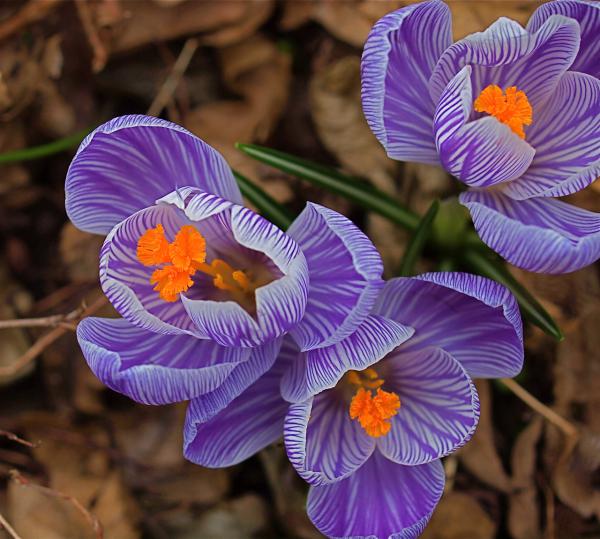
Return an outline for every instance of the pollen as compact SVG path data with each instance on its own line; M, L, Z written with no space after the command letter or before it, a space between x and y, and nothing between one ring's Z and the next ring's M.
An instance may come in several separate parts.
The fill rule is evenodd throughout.
M474 102L475 111L489 114L508 127L521 138L525 139L525 134L523 126L531 125L533 118L533 112L532 107L524 91L518 90L516 86L507 87L505 93L498 85L488 85L480 94Z
M192 263L200 264L204 263L206 259L206 242L203 236L191 225L184 225L176 235L174 240L168 247L171 262L178 269L187 271L192 270Z
M360 387L354 396L350 404L350 415L351 419L358 419L359 423L369 436L377 438L387 434L391 428L391 424L390 419L397 414L401 404L398 395L392 392L387 392L378 387L375 396L372 392Z
M158 292L162 300L169 302L174 302L178 297L179 293L186 291L193 285L193 281L191 275L188 271L179 269L173 265L168 265L160 269L154 270L149 283L157 285L153 289Z
M188 290L194 283L192 278L196 273L200 272L212 277L214 287L229 292L238 301L247 303L247 300L257 287L246 272L234 268L226 262L217 258L212 260L210 264L206 262L206 241L200 232L190 225L182 226L171 243L167 240L163 225L159 224L148 230L139 238L137 246L137 258L144 266L161 266L152 273L150 284L155 285L154 289L164 301L173 302L178 298L179 294Z
M137 246L137 258L144 266L152 266L170 262L169 247L169 243L165 235L163 225L159 224L156 227L148 230L139 238Z

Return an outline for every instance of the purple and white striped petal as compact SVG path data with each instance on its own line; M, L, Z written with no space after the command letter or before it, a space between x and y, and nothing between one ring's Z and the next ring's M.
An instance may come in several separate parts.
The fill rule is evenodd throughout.
M194 186L237 203L242 204L241 194L230 169L221 155L211 147L180 126L158 118L136 115L116 118L100 126L83 140L68 170L66 181L66 208L68 216L77 227L88 232L106 234L117 224L139 210L153 204L156 200L180 186Z
M451 453L466 443L475 431L479 417L479 402L476 389L469 376L459 362L441 348L428 348L412 351L405 351L400 347L385 359L385 366L380 368L385 379L385 390L396 392L402 404L396 416L391 419L391 428L388 434L377 439L377 447L389 459L399 464L416 465L433 461Z
M517 135L506 125L490 115L473 121L469 121L473 108L473 102L471 76L471 66L465 66L450 82L441 95L435 114L434 129L436 144L442 165L453 175L468 185L476 187L485 187L518 178L527 170L534 157L535 151L528 143Z
M533 124L528 131L528 141L537 151L529 168L522 177L499 187L503 193L517 200L535 197L558 197L574 193L586 187L600 175L600 80L589 75L573 72L568 72L563 75L555 92L536 116Z
M600 259L600 215L571 205L558 200L546 198L535 198L518 201L501 194L482 191L470 191L460 194L460 202L469 209L476 229L481 239L510 263L529 271L553 274L568 273L582 268Z
M139 211L115 227L107 237L101 253L100 276L103 289L119 313L136 325L160 333L182 333L213 340L225 346L257 346L280 336L296 324L303 316L308 290L308 270L304 256L293 239L252 211L211 194L185 187L162 198L157 205ZM149 282L154 269L141 265L136 254L137 242L142 234L159 223L163 225L168 239L173 238L181 226L191 224L206 238L208 259L221 258L238 268L261 268L271 273L273 280L255 291L256 317L252 315L226 293L215 288L210 277L198 274L194 277L195 285L176 302L165 302Z
M532 32L537 31L547 19L553 15L562 15L576 20L579 24L581 32L581 40L578 54L571 67L572 70L589 74L596 77L600 77L600 42L597 38L600 34L600 4L595 0L557 0L540 5L533 14L528 24L527 29Z
M309 285L309 273L305 257L294 240L268 221L247 208L235 205L231 210L230 218L231 222L230 227L236 242L243 247L267 255L282 276L255 290L256 317L253 317L236 302L230 301L222 302L192 299L186 296L181 297L183 304L189 316L196 326L200 334L227 346L238 346L249 347L258 346L287 332L302 319L306 305Z
M339 343L331 346L300 353L282 379L281 392L284 399L296 403L305 401L310 397L326 389L333 388L345 373L349 370L363 370L381 359L395 348L410 338L414 331L411 327L405 326L381 316L369 315L354 333Z
M536 110L552 95L562 74L570 67L578 52L580 36L579 24L572 19L556 15L547 19L535 33L529 33L514 21L501 17L485 31L472 34L450 46L441 56L435 68L429 83L430 93L433 99L437 103L448 84L464 66L470 65L472 69L472 92L475 99L489 84L495 84L504 89L513 85L525 92L533 108L535 121Z
M449 9L443 2L434 0L411 5L393 12L380 19L373 28L365 44L361 66L363 112L372 130L386 150L392 159L438 164L438 160L432 137L432 122L434 110L434 102L428 99L428 80L439 57L451 43L451 18Z
M405 466L391 462L376 451L370 459L358 470L346 479L329 485L315 486L310 488L307 503L308 516L321 533L332 539L416 539L424 530L443 492L445 480L444 470L440 460L417 466Z
M77 337L84 356L93 373L108 387L138 402L146 404L164 404L188 400L213 391L222 384L236 367L246 362L250 354L248 350L222 347L213 342L186 336L160 335L134 326L124 319L89 318L80 321L77 330Z
M299 245L306 258L310 276L310 285L307 305L303 319L291 332L301 349L305 350L335 344L352 333L369 314L383 285L382 275L383 266L379 253L369 239L349 220L337 212L316 204L308 203L305 209L295 220L287 232Z
M149 229L161 223L168 238L173 238L180 227L189 223L180 210L172 205L160 204L138 211L113 228L106 238L100 253L100 282L104 292L119 314L138 327L162 334L187 334L201 337L186 312L181 302L166 302L160 298L150 281L154 268L142 265L137 258L136 250L139 238Z
M280 396L279 385L282 372L288 368L291 355L280 354L274 362L282 340L277 340L264 346L253 349L250 359L245 363L238 366L222 386L212 393L191 401L187 412L184 430L184 456L194 463L211 468L231 466L243 461L282 436L284 418L289 405Z
M291 405L285 419L284 438L288 458L301 477L313 485L325 484L341 480L354 472L369 458L375 447L375 439L368 436L357 421L350 420L349 405L343 391L333 390L325 391L303 402Z
M416 328L414 336L401 347L401 351L411 351L429 347L440 347L453 356L465 369L472 378L488 378L511 377L519 373L523 363L523 347L522 324L516 300L505 287L494 281L480 276L465 273L442 272L425 274L414 278L398 278L387 281L374 312Z
M245 348L237 348L249 352L248 359L244 362L238 364L223 383L212 392L201 395L191 401L187 416L189 420L185 426L185 439L191 443L195 437L195 428L196 424L207 422L217 414L226 408L232 401L238 397L251 385L270 369L279 357L284 362L295 356L283 353L282 339L277 339L262 346L249 349Z

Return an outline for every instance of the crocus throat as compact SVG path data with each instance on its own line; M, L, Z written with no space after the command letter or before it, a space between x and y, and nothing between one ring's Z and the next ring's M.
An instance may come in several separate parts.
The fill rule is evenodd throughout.
M208 264L206 260L206 242L204 237L191 225L182 226L172 242L168 242L162 225L158 224L155 228L149 229L139 238L137 246L137 258L144 266L162 266L153 272L150 281L163 300L173 303L178 297L179 293L187 291L194 283L191 277L198 271L212 277L214 286L219 289L230 292L235 299L244 300L247 294L253 293L256 287L244 271L232 268L228 263L218 258L214 259Z
M350 371L346 376L348 382L358 388L350 403L349 413L351 419L358 419L359 423L368 435L376 438L387 434L391 428L390 419L397 414L401 404L399 397L396 393L384 391L380 388L385 382L372 367L362 371Z
M488 85L479 95L473 104L476 111L489 114L508 127L521 138L525 139L525 134L523 126L531 125L533 112L532 107L524 91L518 90L516 86L507 87L505 93L498 85Z

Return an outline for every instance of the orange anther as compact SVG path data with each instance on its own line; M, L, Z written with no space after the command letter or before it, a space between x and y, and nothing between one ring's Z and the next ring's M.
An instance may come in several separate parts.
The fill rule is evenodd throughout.
M191 225L184 225L179 231L175 237L174 241L169 245L169 253L172 264L179 269L188 271L192 269L192 263L201 264L205 262L206 256L206 242L203 236Z
M159 223L155 228L147 230L139 239L137 245L137 257L142 264L149 266L170 262L169 248L169 244L166 238L163 226Z
M379 437L388 433L391 428L391 424L390 419L397 414L400 407L400 400L397 394L384 391L379 387L374 397L371 392L360 387L354 396L350 404L350 415L351 419L358 419L359 423L369 436L374 437Z
M532 108L524 91L518 90L516 86L507 87L505 94L500 87L496 85L488 85L480 94L474 102L474 107L477 112L483 112L489 114L508 126L512 131L522 138L525 138L524 125L531 125L532 121L533 112Z
M155 270L152 274L150 281L151 284L156 284L154 290L159 292L160 297L165 301L172 302L178 298L178 294L189 289L194 284L189 271L179 269L172 265L168 265L160 269Z
M240 270L235 270L226 262L220 259L214 259L210 264L206 263L206 241L200 232L190 225L184 225L177 233L173 242L169 243L165 236L164 227L159 224L153 229L147 231L138 239L137 254L138 258L144 265L154 266L164 265L153 272L149 283L156 285L153 290L158 291L163 300L171 302L176 300L179 293L187 291L194 283L191 277L198 271L212 277L214 286L219 289L230 292L234 298L240 301L246 301L248 294L254 291L256 287L245 272Z

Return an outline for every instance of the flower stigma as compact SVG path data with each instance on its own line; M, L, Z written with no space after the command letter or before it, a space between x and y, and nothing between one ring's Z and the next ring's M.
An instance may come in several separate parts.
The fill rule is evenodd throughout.
M523 126L531 125L532 121L533 113L532 107L524 91L518 90L516 86L507 87L505 93L498 85L488 85L479 95L474 103L474 107L477 112L487 113L506 125L516 134L521 138L525 140L525 134Z
M397 414L401 405L399 397L396 393L384 391L381 387L385 382L372 367L361 371L350 371L346 376L347 382L358 388L350 403L349 413L352 420L358 419L361 426L369 436L377 438L387 434L391 428L390 419Z
M182 226L171 243L167 240L163 226L159 224L154 228L147 230L139 239L137 245L137 258L145 266L163 266L153 271L150 282L163 300L169 302L176 301L179 294L188 290L195 282L191 279L198 271L213 278L213 284L217 289L230 292L234 298L241 302L245 300L247 295L253 293L257 287L244 271L232 268L226 261L216 258L209 263L206 262L206 240L193 226L189 225Z

